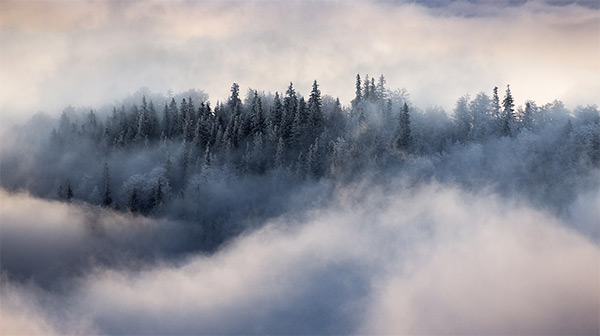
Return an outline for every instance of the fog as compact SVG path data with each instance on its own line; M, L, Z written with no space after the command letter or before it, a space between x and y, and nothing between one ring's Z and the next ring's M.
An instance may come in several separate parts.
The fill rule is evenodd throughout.
M302 92L308 92L313 79L318 79L326 91L347 105L352 97L352 78L355 73L378 75L384 72L391 87L408 88L415 103L421 107L440 106L450 110L457 96L508 82L525 97L537 101L563 100L572 108L579 104L598 104L600 65L597 55L599 50L598 10L596 1L555 2L551 1L515 1L393 2L243 2L167 1L121 2L68 2L2 1L0 17L1 70L0 109L4 122L22 122L40 110L57 116L64 106L100 106L144 87L164 94L198 88L210 93L212 102L227 99L229 84L237 81L244 90L249 87L275 92L292 80Z
M0 335L93 334L552 334L584 335L600 333L600 112L599 7L597 1L470 1L274 2L268 1L0 2Z
M569 224L551 215L486 192L472 193L456 187L433 183L407 189L402 181L394 181L386 187L374 187L361 183L341 188L334 200L300 215L292 211L267 222L263 228L237 238L213 256L192 255L175 263L147 263L134 270L120 268L117 261L102 265L91 265L85 273L63 280L61 291L46 291L30 283L16 283L6 278L2 279L2 334L18 333L183 334L303 334L355 333L432 334L596 334L599 330L598 242L569 229ZM54 234L69 243L53 245L54 253L73 253L72 247L95 235L83 229L85 221L73 217L69 212L81 212L80 207L37 200L25 195L8 195L3 193L2 247L17 234L54 244ZM21 245L19 253L36 257L20 263L31 266L42 258L53 258L37 250L36 244ZM45 208L44 220L31 214L12 215L32 201ZM48 227L55 227L61 222L71 223L53 231L48 240ZM595 217L598 210L590 205L581 210ZM597 192L589 205L600 200ZM126 223L137 229L134 218ZM162 225L150 220L146 225Z

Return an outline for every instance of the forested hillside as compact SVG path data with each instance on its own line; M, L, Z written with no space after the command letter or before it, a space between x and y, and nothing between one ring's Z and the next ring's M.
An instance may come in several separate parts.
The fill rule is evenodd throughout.
M425 181L440 181L476 189L487 188L505 195L517 196L529 203L561 214L574 200L579 188L598 188L600 115L596 106L578 107L570 112L558 101L541 105L528 100L523 107L515 107L513 95L508 84L502 93L496 86L492 92L460 97L450 115L440 108L421 109L412 105L406 90L389 90L383 75L378 78L357 75L355 97L349 106L342 106L339 100L323 94L316 80L306 97L296 90L291 82L284 92L267 93L249 89L244 96L235 82L227 101L211 104L203 92L193 91L171 97L141 92L112 106L96 109L66 108L58 120L40 114L10 134L16 146L3 146L1 169L1 186L8 190L27 190L33 195L70 202L82 202L128 212L189 222L194 241L190 248L214 248L226 239L252 227L262 219L283 213L297 194L308 186L319 186L307 204L316 204L331 197L331 190L340 186L363 181L384 185L391 178L402 177L407 185Z

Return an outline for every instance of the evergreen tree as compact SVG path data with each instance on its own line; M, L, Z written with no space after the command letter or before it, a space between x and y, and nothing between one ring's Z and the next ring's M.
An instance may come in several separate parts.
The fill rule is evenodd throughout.
M356 75L355 93L355 97L353 101L352 99L352 107L355 107L361 102L362 98L362 94L361 79L359 74Z
M152 135L153 130L152 129L150 114L146 100L145 96L143 96L141 109L138 113L137 124L137 130L135 138L135 142L139 142L143 141Z
M70 180L67 180L66 185L66 200L70 202L70 201L73 197L74 196L73 191L72 189Z
M363 94L363 100L369 100L371 95L370 88L370 82L368 73L365 77L364 83Z
M393 108L392 99L387 99L386 108L385 106L384 113L384 126L391 125L393 125L393 114L392 116ZM393 128L390 129L393 130Z
M471 112L469 109L469 97L470 96L466 95L458 99L454 113L453 118L456 130L456 136L458 141L462 142L470 139L471 134L471 130L473 126L473 120Z
M102 132L102 128L100 123L96 115L93 111L91 109L88 115L86 124L87 126L87 131L89 132L89 136L93 139L97 139L100 135Z
M162 130L162 134L163 134L167 137L171 136L170 135L171 123L171 116L169 112L168 105L165 103L163 111Z
M182 130L183 138L188 142L192 142L193 140L195 128L196 125L194 119L195 112L191 97L187 101L183 97L180 109L180 114L182 118Z
M283 139L279 137L277 145L275 157L274 162L274 166L275 168L279 168L283 167L284 162L285 158L284 156L285 154L285 147Z
M138 212L140 209L139 205L140 205L139 199L138 192L136 187L132 187L134 188L130 191L129 197L127 203L127 208L132 212Z
M314 142L310 147L306 157L306 170L307 176L316 178L320 177L320 169L321 171L320 162L320 157L319 138L317 137Z
M105 159L103 167L103 179L104 189L102 203L103 206L109 206L112 202L112 198L110 188L110 180L109 169L107 161Z
M407 103L404 103L402 110L399 116L399 120L396 137L396 149L405 151L409 149L412 143L412 138L411 134L410 121L409 109Z
M262 102L261 98L255 89L254 96L252 102L252 109L251 124L252 134L256 135L260 133L263 134L265 133L265 120L263 112Z
M279 127L281 123L283 112L283 105L279 95L276 91L275 95L273 107L270 114L270 126L273 131L275 131L275 128L279 128Z
M150 101L148 106L149 120L149 132L148 136L154 139L155 138L159 135L159 124L157 114L154 105L152 101Z
M512 136L512 129L514 126L515 119L514 110L514 101L510 90L510 86L507 85L506 93L504 99L502 103L503 108L502 121L502 131L504 136Z
M522 121L522 127L525 129L531 130L533 128L534 118L534 114L537 107L533 101L527 101L525 104L525 108L523 112Z
M227 102L229 110L234 116L239 114L241 111L242 102L240 98L239 97L239 84L237 83L233 83L230 92L232 93L231 94Z
M378 83L376 89L377 100L383 101L387 98L386 95L385 86L386 82L385 78L383 74L381 74L379 78Z
M471 138L474 140L479 141L483 140L493 134L494 134L496 121L493 116L492 105L492 101L486 93L480 92L469 105L470 117L472 123L471 132Z
M290 84L286 91L286 95L284 99L283 106L283 115L282 120L280 126L280 135L283 137L284 141L289 141L292 132L292 128L295 116L297 112L298 100L296 93L293 87L293 83L291 81Z
M169 132L167 132L169 138L177 137L181 134L183 127L182 119L178 108L174 98L172 98L169 104L170 125Z
M492 105L493 118L500 119L500 104L498 92L498 88L496 85L493 90Z
M210 167L211 163L211 156L210 149L207 145L204 156L204 167L206 168Z
M321 92L318 87L316 79L313 84L309 100L308 101L308 107L310 119L310 123L312 128L313 136L315 137L320 135L323 130L324 126L324 118L322 110Z
M375 80L373 76L371 79L369 93L369 97L371 101L376 101L378 98L376 90Z

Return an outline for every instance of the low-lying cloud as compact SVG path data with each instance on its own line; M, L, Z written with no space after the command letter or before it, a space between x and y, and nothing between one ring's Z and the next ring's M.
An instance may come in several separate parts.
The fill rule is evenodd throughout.
M599 248L596 240L571 229L570 222L492 194L466 192L458 188L434 183L409 189L394 181L390 187L380 188L360 184L340 189L331 203L301 214L290 212L268 223L259 230L241 236L213 255L186 255L129 269L117 267L128 258L126 253L103 265L84 264L82 274L62 277L63 289L42 289L34 283L24 284L10 280L11 268L5 269L2 281L2 333L201 334L366 334L597 334L600 330L598 319L600 313ZM83 218L72 215L90 211L79 206L31 199L24 195L2 194L2 203L11 205L2 209L3 257L12 253L34 253L40 244L31 244L33 240L53 242L54 237L70 237L68 241L80 241L87 235ZM34 219L32 214L20 210L25 203L29 210L32 202L45 211L45 217ZM5 232L29 240L17 245L4 245ZM139 219L122 216L124 231L134 232ZM71 245L51 243L53 253L72 253ZM595 217L593 208L586 208L591 219ZM72 269L65 268L60 271L69 275Z

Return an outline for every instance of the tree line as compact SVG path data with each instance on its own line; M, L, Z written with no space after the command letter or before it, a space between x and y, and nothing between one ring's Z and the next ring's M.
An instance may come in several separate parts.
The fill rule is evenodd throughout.
M50 144L59 153L66 153L86 142L87 150L78 153L91 156L102 165L91 174L96 188L86 195L78 195L70 184L73 179L58 181L56 197L66 200L82 198L93 203L148 214L189 195L195 187L200 188L211 179L232 179L250 176L274 175L293 181L329 179L347 181L368 170L401 166L407 158L446 153L454 146L488 142L504 138L510 139L558 126L576 149L575 153L595 167L599 164L598 123L598 110L596 106L580 107L572 114L558 101L541 106L528 100L523 107L516 108L510 86L506 86L502 100L497 86L493 88L491 96L484 92L479 93L472 99L467 95L459 98L451 116L433 107L423 111L411 105L406 90L388 90L383 74L377 79L357 74L355 96L349 106L342 106L339 100L322 94L316 79L306 99L290 82L285 92L272 94L251 90L242 98L237 82L232 85L228 99L212 106L208 100L195 101L191 96L177 101L172 97L159 106L144 96L138 103L113 107L111 113L101 115L93 110L81 115L64 112L52 132ZM111 158L120 153L154 151L159 153L154 168L145 173L111 178ZM580 123L574 130L573 121Z

